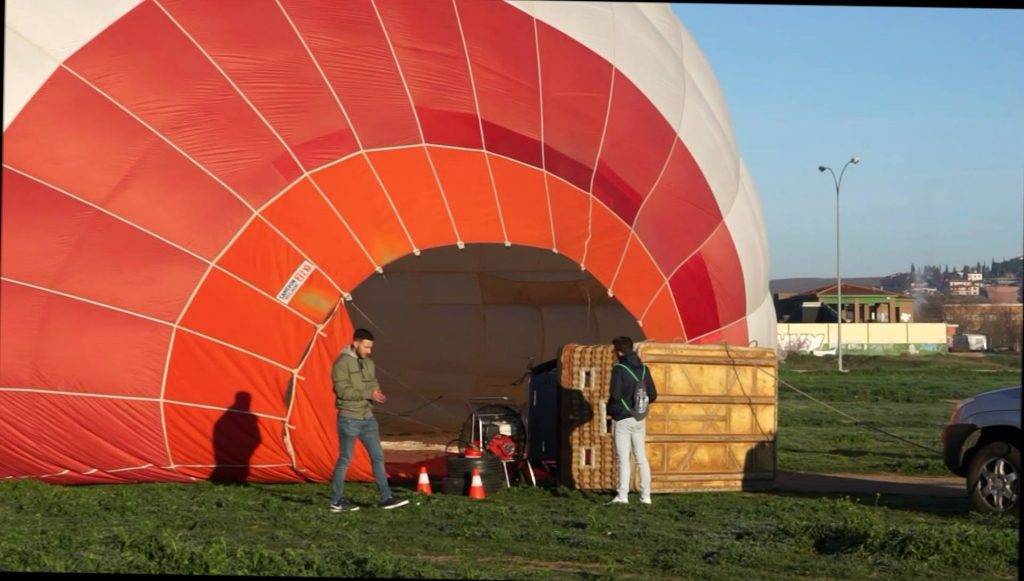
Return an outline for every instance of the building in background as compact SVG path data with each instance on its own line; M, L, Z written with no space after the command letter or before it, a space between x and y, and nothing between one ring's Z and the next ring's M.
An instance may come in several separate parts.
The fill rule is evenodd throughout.
M1014 303L1019 302L1020 289L1020 285L1001 285L997 284L988 286L983 289L983 293L991 303Z
M928 282L913 282L910 286L910 294L915 295L933 295L939 292L936 288L928 286Z
M980 296L981 286L979 281L963 280L951 280L947 282L948 290L948 294L955 296Z
M843 323L842 328L842 341L844 353L866 355L895 355L899 354L922 355L948 352L957 328L941 323ZM807 353L818 355L834 355L838 342L838 325L834 323L779 323L777 347L784 352Z
M1009 275L1007 276L1001 276L993 279L993 283L997 285L1020 285L1022 280L1018 277L1013 275Z
M1024 330L1024 305L1017 303L944 304L942 308L944 317L947 323L958 324L958 334L982 334L988 337L988 348L997 351L1006 351L1021 352L1021 337Z
M911 296L878 288L843 283L842 288L843 322L860 323L913 322L915 318L915 299ZM833 323L837 321L837 301L836 284L822 287L798 293L778 293L774 295L776 310L780 322L797 323Z

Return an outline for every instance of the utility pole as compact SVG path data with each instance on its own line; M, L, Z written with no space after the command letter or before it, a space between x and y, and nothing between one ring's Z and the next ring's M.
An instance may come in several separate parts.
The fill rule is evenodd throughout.
M836 194L836 273L837 283L836 287L837 295L837 338L838 370L843 373L848 372L843 368L842 359L842 348L841 329L844 310L842 307L842 296L840 262L840 223L839 198L842 179L849 164L859 164L860 160L859 156L853 156L843 167L838 178L830 167L822 165L818 167L819 171L823 173L827 170L833 177Z

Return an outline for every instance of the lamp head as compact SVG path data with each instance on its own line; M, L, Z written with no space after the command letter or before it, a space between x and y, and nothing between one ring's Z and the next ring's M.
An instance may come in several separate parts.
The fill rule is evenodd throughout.
M826 166L820 165L818 167L819 172L823 172L827 170Z
M859 164L860 162L860 157L858 156L853 156L850 161L854 164Z

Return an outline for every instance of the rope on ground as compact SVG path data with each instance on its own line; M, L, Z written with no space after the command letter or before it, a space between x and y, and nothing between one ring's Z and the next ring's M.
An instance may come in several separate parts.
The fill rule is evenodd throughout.
M412 418L403 416L401 419L407 421L419 424L427 427L433 430L434 432L442 434L450 434L452 431L443 429L433 424ZM390 416L396 416L397 414L383 410L375 410L375 413L381 413Z
M919 448L933 454L941 456L941 451L912 441L858 419L844 412L825 402L820 400L801 390L784 380L779 375L773 375L760 367L755 366L755 369L776 379L780 385L781 384L808 399L851 421L856 425L884 435L904 443L913 447ZM727 344L721 343L725 348L727 354L735 368L736 362L732 356Z
M438 396L430 400L425 403L403 412L387 412L392 415L398 417L405 417L428 406L433 404L443 398L443 396Z
M385 369L377 364L376 369L389 376L402 386L418 396L426 402L426 403L416 409L416 411L428 406L433 406L442 413L447 413L444 409L435 403L444 397L442 396L438 396L431 400L427 400L426 396L422 394L421 390L412 388L409 384L404 381L396 374ZM405 415L412 412L404 412L401 414L394 414L397 415Z

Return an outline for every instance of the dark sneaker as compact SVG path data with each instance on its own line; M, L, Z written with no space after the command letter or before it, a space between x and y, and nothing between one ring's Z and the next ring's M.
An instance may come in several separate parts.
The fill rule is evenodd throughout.
M409 504L409 500L399 500L392 497L387 499L380 502L379 506L384 509L390 509L400 507Z
M350 512L359 510L360 507L355 505L344 499L341 499L338 503L334 503L330 505L331 512Z

